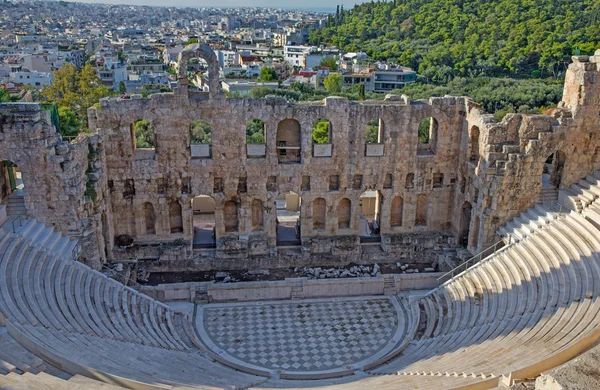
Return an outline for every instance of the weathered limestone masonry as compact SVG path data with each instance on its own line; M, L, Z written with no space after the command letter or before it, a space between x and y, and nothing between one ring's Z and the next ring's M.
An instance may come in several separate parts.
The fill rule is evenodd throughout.
M600 87L598 83L600 51L593 57L575 57L567 73L563 101L550 115L511 114L498 124L467 97L447 97L411 102L408 97L389 96L383 101L354 102L334 96L318 102L292 104L281 98L251 99L227 99L217 91L218 79L209 78L210 93L188 91L185 71L187 61L196 57L205 58L213 76L217 68L214 53L204 45L192 45L182 53L179 65L179 87L175 93L154 95L145 99L105 99L87 111L91 135L82 135L72 143L63 142L51 122L49 113L36 104L0 104L0 161L8 160L18 165L23 173L27 214L80 238L82 259L98 269L105 261L122 261L129 258L148 259L152 270L200 270L268 268L377 262L432 263L452 252L444 250L465 244L474 253L497 241L497 228L547 194L548 188L542 189L542 172L550 173L546 182L563 189L600 166ZM277 217L275 199L292 190L301 198L300 215L301 246L277 246ZM193 249L193 197L206 194L215 200L215 249ZM360 243L361 194L368 190L378 192L381 203L376 209L382 242ZM213 128L208 159L192 156L190 123L201 118ZM133 123L142 118L153 125L155 149L136 149ZM265 123L265 145L246 145L245 134L247 121L258 118ZM313 146L311 131L315 120L326 117L331 123L329 145ZM420 120L434 117L429 144L420 144L417 137ZM379 120L379 144L366 144L367 122ZM133 246L117 246L114 238L125 235L133 238ZM247 153L248 148L264 149L264 156Z
M575 56L567 71L562 102L548 115L531 115L509 114L499 123L494 123L491 115L484 114L473 101L468 101L466 125L472 141L474 132L478 134L479 142L478 148L481 158L465 164L462 160L458 166L460 178L464 175L467 182L464 192L457 190L456 207L463 198L473 204L473 218L480 216L482 221L479 239L480 246L491 244L497 239L496 232L499 226L505 223L540 200L542 188L541 176L548 158L554 155L552 164L554 185L559 189L567 188L594 170L600 169L600 49L592 56ZM462 150L468 151L467 139L463 139ZM454 211L456 218L459 209L455 207ZM460 158L468 156L464 152Z
M9 161L17 165L22 173L24 187L23 194L27 216L51 225L64 232L78 237L85 261L97 267L106 260L100 256L101 247L97 241L96 233L97 227L93 220L93 202L85 196L86 184L88 180L88 160L91 149L88 136L80 136L75 143L63 142L51 121L49 111L41 110L39 104L31 103L11 103L0 105L0 162ZM5 164L2 164L2 176L5 177ZM3 191L10 192L10 186L3 187ZM2 203L6 204L7 198L2 196Z
M500 225L539 200L542 183L542 172L548 156L560 151L557 186L566 187L598 166L598 58L576 57L568 72L563 102L551 115L508 115L498 124L467 97L445 97L413 102L407 97L390 96L384 101L353 102L335 96L316 102L292 104L281 98L251 99L228 99L215 91L215 79L210 78L211 93L188 91L183 72L180 76L180 88L173 94L157 94L145 99L103 99L99 107L89 109L90 125L102 141L101 162L105 161L106 197L111 205L102 215L108 259L117 261L129 258L156 259L155 270L265 268L328 263L381 261L432 262L459 240L474 253L497 241L496 230ZM301 247L277 247L275 197L292 190L301 197ZM215 199L216 250L192 250L192 198L205 194ZM361 246L359 238L360 196L366 190L377 190L382 197L380 213L381 244ZM200 118L212 127L211 158L192 158L190 143L190 123ZM331 157L314 157L311 133L313 122L321 117L331 120ZM248 157L245 136L246 123L253 118L265 121L265 157ZM156 149L136 150L132 124L139 118L152 123ZM281 141L299 128L300 163L280 163L278 149ZM365 137L367 121L380 118L382 156L368 156ZM184 69L189 58L203 58L216 70L214 54L205 45L195 45L183 51L178 69ZM417 130L421 119L433 117L438 125L427 145L419 144ZM172 210L182 210L183 232L172 232ZM134 245L126 249L115 247L114 238L121 235L133 236ZM155 229L148 234L148 203L152 207ZM339 185L331 188L332 176ZM347 228L342 219L351 218Z

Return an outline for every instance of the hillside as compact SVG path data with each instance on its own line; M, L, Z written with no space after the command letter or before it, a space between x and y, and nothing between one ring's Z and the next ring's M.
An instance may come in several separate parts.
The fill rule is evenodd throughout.
M570 56L578 50L583 54L591 53L600 46L600 2L596 0L397 0L390 2L370 2L357 5L351 10L342 10L330 16L329 26L321 30L314 30L310 36L313 44L325 43L335 45L347 51L365 51L374 59L395 61L418 70L421 75L432 81L448 81L456 76L481 76L560 77L570 61Z

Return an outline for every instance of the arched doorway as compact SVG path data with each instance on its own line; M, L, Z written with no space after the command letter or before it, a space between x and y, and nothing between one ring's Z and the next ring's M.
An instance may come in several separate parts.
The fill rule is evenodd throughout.
M301 127L298 121L294 119L286 119L279 122L277 129L276 142L278 154L278 160L280 164L299 163L301 162Z
M296 246L301 244L301 232L300 228L301 224L301 206L302 200L297 193L290 191L289 192L283 193L276 197L275 201L276 209L276 240L278 246Z
M0 178L0 200L7 208L7 217L14 217L26 214L26 211L24 199L24 193L25 189L24 185L22 172L16 164L8 160L0 162L0 166L2 174Z
M458 241L460 245L467 246L468 244L472 212L472 205L468 202L465 201L461 209L460 222L458 233Z
M381 193L377 190L367 190L360 195L359 200L359 207L360 211L359 220L359 234L361 243L370 242L379 242L381 239L380 234L381 212L382 198Z
M214 200L212 197L205 195L198 195L191 200L192 204L193 216L192 220L193 234L193 245L195 249L208 248L216 248L215 219L215 211L216 205Z
M562 174L566 160L566 157L564 153L560 151L557 151L549 156L546 160L544 166L542 174L542 187L559 189L561 182L562 178Z

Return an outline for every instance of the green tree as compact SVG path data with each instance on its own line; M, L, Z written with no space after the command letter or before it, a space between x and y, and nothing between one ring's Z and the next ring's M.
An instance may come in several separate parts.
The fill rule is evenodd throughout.
M419 123L418 132L418 138L420 143L425 144L429 143L430 135L430 131L432 119L431 117L423 120Z
M68 137L76 136L80 133L81 123L74 112L69 108L63 106L58 108L58 112L60 127L60 134L63 136L70 136Z
M324 57L320 62L319 66L327 67L332 71L336 71L338 68L337 61L332 57Z
M278 77L276 72L273 68L267 67L263 67L260 72L260 76L259 79L264 82L278 80Z
M73 64L67 63L60 69L54 72L54 80L52 84L44 86L41 93L42 100L46 103L53 103L57 104L58 108L65 107L74 112L84 128L87 126L87 109L98 102L100 98L110 96L111 92L108 88L104 86L90 65L85 65L79 72Z
M135 122L134 127L136 142L136 148L155 148L154 134L151 123L145 120L139 120Z
M195 43L199 43L199 42L198 38L194 37L191 38L190 37L186 43L186 45L190 45Z
M206 122L202 120L194 120L191 124L190 132L191 138L191 144L211 144L212 138L212 131L210 125Z
M119 86L119 92L120 94L124 94L128 91L126 91L126 86L124 82L125 81L120 81Z
M337 93L341 91L342 87L343 80L343 76L341 74L337 73L330 73L324 80L324 85L326 90L330 93Z
M322 118L316 121L313 127L312 132L312 139L315 144L325 144L330 143L330 121Z
M379 143L379 120L377 119L372 119L368 121L366 128L366 142L369 143Z
M361 83L359 86L359 100L363 101L364 99L365 101L365 85Z
M263 86L259 86L250 90L249 95L247 95L251 98L263 98L267 96L267 95L274 94L274 91L270 88Z
M264 122L259 119L253 119L248 122L246 128L246 142L250 144L261 144L265 142L264 134L265 128Z

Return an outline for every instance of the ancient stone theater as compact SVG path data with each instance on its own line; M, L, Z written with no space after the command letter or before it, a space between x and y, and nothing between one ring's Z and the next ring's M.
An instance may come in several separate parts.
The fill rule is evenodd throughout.
M574 56L566 74L562 102L544 115L509 114L499 123L467 97L445 96L416 101L405 95L387 95L384 100L351 101L337 96L314 102L292 103L281 97L228 98L220 91L216 56L208 46L193 44L179 55L177 89L171 93L103 99L88 110L89 133L63 140L51 110L37 103L0 103L0 389L205 389L212 388L471 389L520 388L525 380L534 389L600 388L597 345L600 333L600 56ZM187 61L198 58L205 60L210 71L207 92L188 88Z

